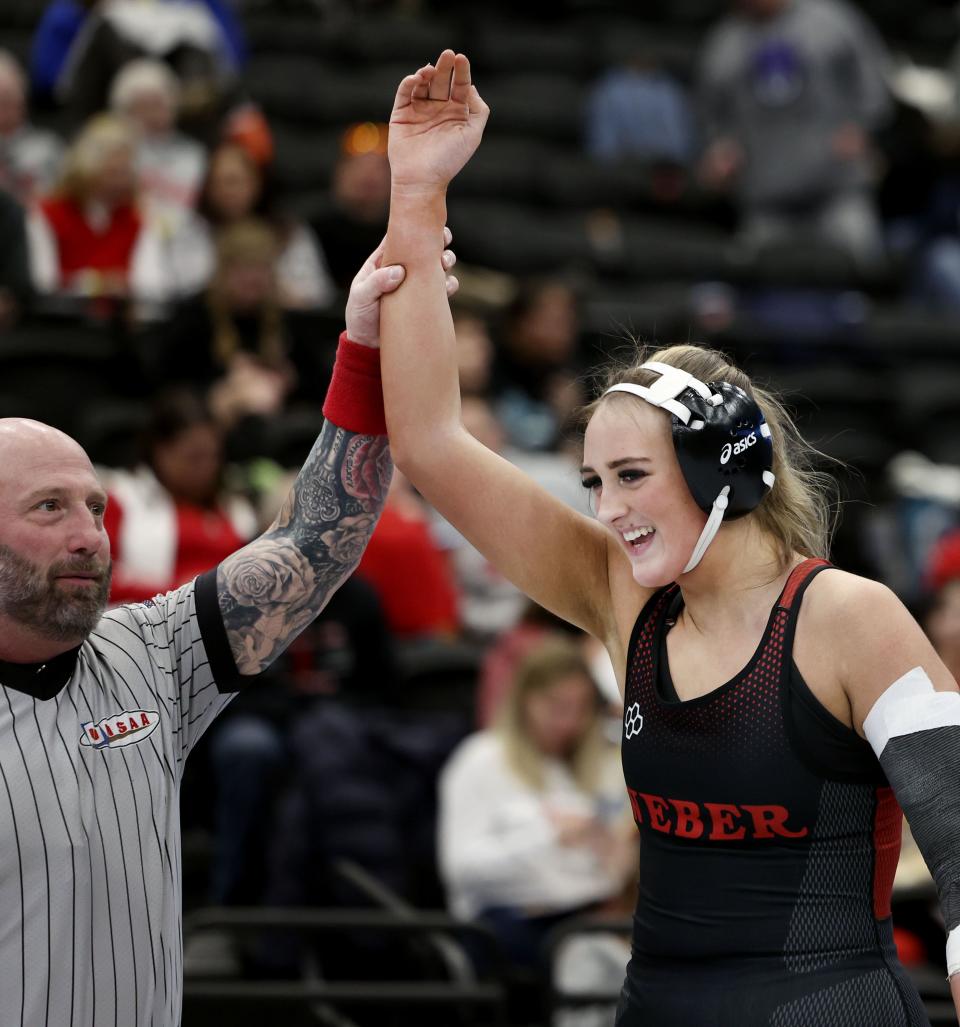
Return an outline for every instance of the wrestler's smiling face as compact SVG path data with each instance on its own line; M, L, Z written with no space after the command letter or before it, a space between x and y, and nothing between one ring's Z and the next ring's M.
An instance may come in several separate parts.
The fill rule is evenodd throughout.
M614 534L632 565L633 578L642 586L655 588L676 580L686 566L707 518L694 501L685 482L674 450L668 415L641 400L615 394L599 405L585 431L582 482L591 494L591 503L599 520Z

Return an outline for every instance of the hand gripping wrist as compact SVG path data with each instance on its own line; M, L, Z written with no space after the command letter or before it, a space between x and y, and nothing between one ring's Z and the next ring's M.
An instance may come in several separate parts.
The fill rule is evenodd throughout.
M344 331L340 336L334 367L323 408L324 416L339 427L358 434L386 435L386 426L381 385L379 349L352 342Z

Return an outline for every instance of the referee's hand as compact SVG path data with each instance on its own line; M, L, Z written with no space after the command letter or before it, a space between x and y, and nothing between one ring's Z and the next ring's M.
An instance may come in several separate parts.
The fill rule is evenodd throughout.
M397 289L405 277L405 269L399 265L381 266L384 250L385 239L364 263L352 282L345 309L345 324L347 335L352 341L375 348L379 347L380 301L382 296ZM441 257L441 263L445 273L451 269L457 261L453 250L444 248ZM446 274L446 289L448 297L454 295L460 284L454 275ZM444 247L449 246L452 240L450 228L444 227Z

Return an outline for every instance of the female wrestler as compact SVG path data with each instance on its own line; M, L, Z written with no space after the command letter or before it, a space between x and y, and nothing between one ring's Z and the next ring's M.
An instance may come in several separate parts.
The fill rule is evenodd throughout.
M940 889L950 974L960 971L960 692L917 625L885 586L827 567L827 503L798 461L804 447L779 405L715 352L691 346L673 347L619 373L588 411L582 478L595 503L596 520L567 509L469 436L460 425L454 339L437 249L444 220L446 187L477 147L489 111L471 83L468 59L445 50L437 62L402 80L389 126L393 195L385 260L406 266L406 282L383 306L381 356L388 428L394 461L449 521L534 600L604 641L618 670L624 692L623 765L643 848L633 947L617 1023L622 1027L761 1027L914 1027L928 1022L918 996L895 958L889 903L903 808ZM960 1000L960 977L951 977L955 1001Z

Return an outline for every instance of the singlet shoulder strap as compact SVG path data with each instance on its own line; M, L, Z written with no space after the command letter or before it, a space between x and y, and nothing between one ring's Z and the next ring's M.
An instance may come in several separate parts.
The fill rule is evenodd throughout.
M629 643L628 653L633 654L638 644L644 642L649 643L653 636L653 632L659 619L663 616L670 605L670 601L679 594L679 586L674 582L657 590L648 600L641 611L633 627ZM628 655L628 662L632 657Z
M788 578L777 604L778 609L789 611L793 609L798 605L803 593L810 582L817 573L833 565L827 560L815 558L808 558L794 568Z

